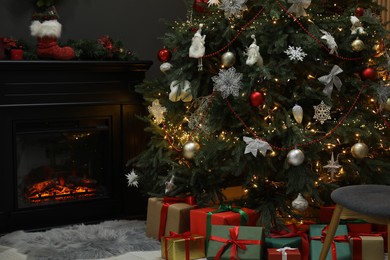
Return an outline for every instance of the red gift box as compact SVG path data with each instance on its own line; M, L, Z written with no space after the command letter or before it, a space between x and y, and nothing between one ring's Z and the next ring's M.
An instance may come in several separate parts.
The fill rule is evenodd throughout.
M301 256L300 252L298 248L294 248L287 247L283 248L278 248L280 249L274 248L268 248L267 251L268 260L301 260Z
M373 227L371 223L347 223L348 233L350 235L360 234L363 233L367 234L372 233L373 229L371 228Z
M329 224L331 220L335 206L333 205L331 206L320 206L319 217L319 219L320 223L327 224Z
M256 226L256 223L259 217L259 213L256 213L254 210L246 208L237 208L226 206L221 206L218 208L213 208L209 207L205 208L193 209L190 212L190 230L192 234L196 234L200 235L205 236L207 242L207 230L211 228L211 225L225 225L238 226L242 225L249 226ZM208 224L208 218L211 221Z

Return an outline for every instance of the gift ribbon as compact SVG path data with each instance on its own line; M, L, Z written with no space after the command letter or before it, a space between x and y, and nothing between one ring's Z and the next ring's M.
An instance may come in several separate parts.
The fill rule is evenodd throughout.
M298 250L297 248L285 247L281 248L275 250L278 252L281 252L282 254L282 260L288 260L288 256L287 251L290 250Z
M211 228L211 219L213 214L230 211L241 214L240 215L240 224L241 226L246 224L248 220L248 215L242 210L238 208L232 207L231 203L227 205L220 205L218 209L214 211L208 212L207 216L206 225L206 251L207 251L209 236L210 238Z
M337 260L337 251L335 242L349 242L348 239L347 235L341 235L339 236L334 236L331 246L332 256L332 260ZM321 236L315 236L311 237L311 240L320 240L322 244L323 243L324 243L326 236L327 235L326 232L328 229L328 225L324 227L321 232Z
M298 230L297 226L295 224L287 225L287 229L291 232L285 231L278 231L280 232L275 231L271 231L270 237L275 238L287 238L300 236L301 238L301 246L302 252L301 256L302 260L309 260L309 240L306 231L302 230Z
M214 258L215 260L219 260L220 259L222 255L228 247L232 246L231 252L230 255L230 260L232 260L239 259L238 252L238 247L242 250L246 250L246 245L261 245L263 241L259 240L250 240L238 239L239 230L239 226L236 226L232 228L229 228L229 231L230 239L223 238L215 236L210 236L209 239L212 240L220 242L225 244L219 249L219 250Z
M165 256L167 260L168 260L168 240L171 239L184 239L185 241L185 248L186 260L190 260L190 254L189 241L191 240L195 240L190 232L186 232L181 234L170 231L170 236L166 237L163 238L167 241L165 241Z
M356 260L362 260L362 248L363 250L362 240L361 236L382 236L381 234L377 233L353 233L349 232L348 236L349 234L350 239L352 239L353 247L353 259Z
M183 198L171 197L164 197L163 200L163 204L161 210L160 217L159 234L158 239L161 240L161 238L165 233L167 219L168 207L173 204L178 203L185 203L191 205L195 205L195 198L192 196L188 196Z

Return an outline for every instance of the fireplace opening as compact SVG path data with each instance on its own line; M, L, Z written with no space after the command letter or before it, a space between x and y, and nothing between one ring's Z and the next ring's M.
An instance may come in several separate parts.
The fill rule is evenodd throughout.
M109 180L107 172L108 167L110 144L110 120L103 118L50 121L17 122L15 126L16 158L17 198L18 208L26 208L85 200L99 199L109 197Z

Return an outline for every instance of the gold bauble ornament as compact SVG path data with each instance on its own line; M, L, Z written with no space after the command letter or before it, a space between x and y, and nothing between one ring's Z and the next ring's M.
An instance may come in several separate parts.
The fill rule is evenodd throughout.
M367 145L364 143L360 142L355 144L354 144L351 149L352 156L357 159L361 159L367 157L368 155L369 150Z
M221 58L222 65L224 68L228 68L232 67L235 63L236 59L235 54L232 52L228 51L224 53Z
M384 110L389 111L390 111L390 99L389 97L384 105Z
M200 145L196 142L192 141L188 141L183 147L183 156L187 159L193 159L198 151L199 151L200 147Z
M353 51L359 52L363 50L365 46L363 42L364 41L362 41L358 38L356 39L352 42L351 47Z

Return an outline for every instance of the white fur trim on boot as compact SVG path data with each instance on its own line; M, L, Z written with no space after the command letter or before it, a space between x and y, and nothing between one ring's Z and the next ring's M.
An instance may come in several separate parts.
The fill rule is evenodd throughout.
M61 34L62 25L56 20L49 20L42 22L42 23L38 21L33 21L30 27L31 33L32 36L43 37L47 36L48 37L54 37L59 38Z

